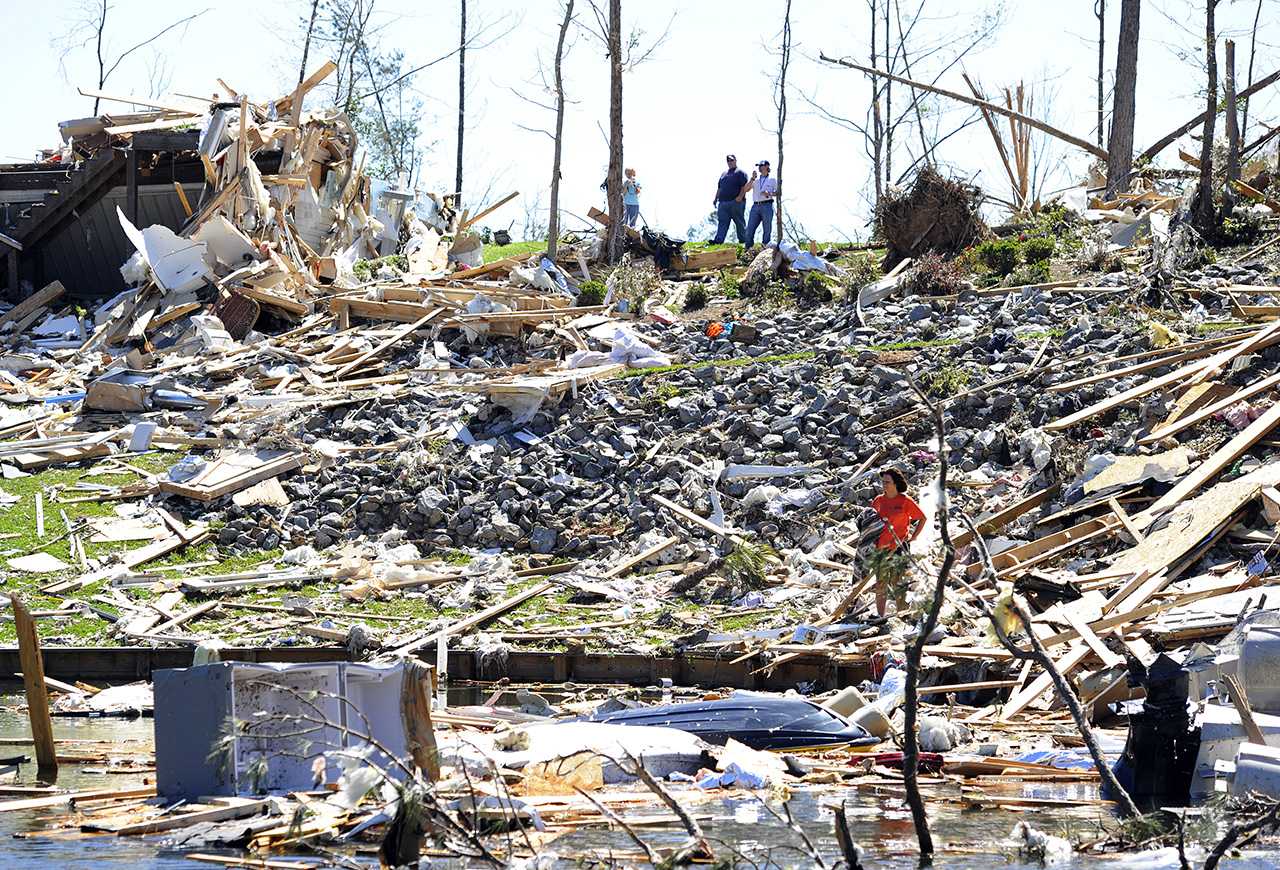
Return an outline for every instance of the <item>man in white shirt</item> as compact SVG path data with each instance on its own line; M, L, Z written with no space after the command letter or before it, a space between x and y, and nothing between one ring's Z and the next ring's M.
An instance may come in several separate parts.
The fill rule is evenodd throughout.
M746 244L748 248L754 247L757 226L763 226L763 245L768 246L771 241L771 235L774 216L774 201L778 193L778 181L770 175L770 162L765 160L759 162L747 186L752 193L752 203L747 230Z

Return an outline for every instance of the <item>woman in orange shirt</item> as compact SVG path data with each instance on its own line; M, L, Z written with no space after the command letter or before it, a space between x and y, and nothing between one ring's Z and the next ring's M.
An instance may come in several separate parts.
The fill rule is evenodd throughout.
M872 508L884 520L884 526L876 545L877 549L870 561L869 568L876 576L876 605L878 616L885 617L888 587L894 586L895 602L900 613L906 609L906 590L903 583L908 565L907 545L921 534L927 520L920 507L907 493L907 482L902 472L891 467L883 470L881 476L883 493L872 501Z

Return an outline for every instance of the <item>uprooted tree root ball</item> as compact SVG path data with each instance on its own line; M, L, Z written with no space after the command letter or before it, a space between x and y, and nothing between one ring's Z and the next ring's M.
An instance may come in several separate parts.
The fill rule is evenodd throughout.
M929 166L919 172L910 188L892 188L882 197L875 214L877 233L887 244L885 268L890 269L903 259L933 252L948 255L955 255L986 236L989 232L979 213L983 198L981 191L972 185L944 177Z

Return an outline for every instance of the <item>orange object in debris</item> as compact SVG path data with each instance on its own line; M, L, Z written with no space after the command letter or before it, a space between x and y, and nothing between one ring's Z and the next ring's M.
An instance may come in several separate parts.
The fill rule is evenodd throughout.
M725 329L723 323L713 321L708 323L705 332L706 336L711 339L715 339L724 333Z

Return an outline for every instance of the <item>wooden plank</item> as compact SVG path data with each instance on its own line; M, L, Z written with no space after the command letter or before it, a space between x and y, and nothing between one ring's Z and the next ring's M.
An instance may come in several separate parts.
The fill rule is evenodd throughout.
M459 226L460 232L466 229L513 200L519 195L519 191L515 191L500 200L487 208L461 222Z
M414 323L432 310L427 305L398 302L378 302L364 299L335 298L330 301L330 310L339 317L340 324L344 316L349 324L350 317L358 317L375 320L385 320L404 323Z
M231 477L213 484L206 485L199 482L200 477L182 483L165 480L159 482L159 491L182 496L203 502L209 502L234 493L267 479L296 469L304 464L304 456L300 453L290 453L264 462L256 467L247 468ZM206 477L212 467L200 475Z
M209 600L201 603L146 632L149 635L162 635L219 607L222 603L217 600Z
M1239 716L1242 727L1245 732L1249 742L1261 745L1267 745L1263 733L1255 720L1245 691L1234 675L1223 674L1223 682L1228 691L1229 697Z
M921 696L935 694L993 689L1011 688L1017 685L1018 681L1014 680L1002 680L984 681L956 684L921 687L917 689L917 694Z
M1194 362L1166 374L1137 385L1066 416L1047 424L1043 428L1047 431L1060 431L1124 405L1134 400L1183 380L1194 373L1197 369L1198 364Z
M1133 518L1134 524L1143 529L1149 528L1164 511L1178 504L1224 470L1252 447L1280 423L1280 402L1278 402L1215 452L1147 509Z
M1248 336L1240 342L1229 347L1213 356L1199 368L1188 381L1188 385L1194 386L1216 375L1222 367L1238 357L1274 343L1277 335L1280 331L1280 319Z
M1160 426L1146 436L1138 440L1137 444L1149 444L1177 434L1208 419L1240 402L1280 385L1280 372L1260 380L1175 421L1166 426Z
M28 707L28 716L37 759L40 779L50 782L56 780L58 769L56 751L40 644L35 624L20 594L14 592L10 597L19 651L19 656Z
M975 522L975 527L980 534L986 535L997 531L1019 517L1048 501L1059 489L1059 484L1056 483L1044 489L1031 494L1013 503L987 518ZM974 535L966 528L953 537L953 545L957 548L965 546L972 540Z
M531 599L543 595L557 585L554 581L544 581L479 612L452 624L441 631L405 645L393 651L395 656L409 655L427 646L438 643L441 639L456 635L461 635L509 611Z
M667 508L680 517L701 527L721 537L734 537L739 533L734 530L721 526L688 510L658 494L654 494L650 497L660 505Z
M304 317L311 312L311 306L305 303L261 289L250 284L246 283L230 288L230 291L255 300L262 304L279 309L295 317Z
M238 801L226 806L186 813L173 813L148 821L116 826L89 822L81 825L81 831L114 833L119 836L148 835L190 826L196 824L238 819L257 815L272 804L272 799Z
M670 536L631 558L624 561L608 571L603 575L603 579L610 579L615 577L624 576L637 566L661 553L679 541L678 537Z
M418 330L426 326L431 320L445 310L441 308L436 308L412 323L398 329L388 338L379 344L359 355L355 359L338 369L334 378L341 378L363 367L370 361L376 358Z
M1233 593L1249 586L1247 582L1235 582L1222 586L1179 595L1158 603L1149 604L1090 622L1089 627L1096 633L1102 632L1137 621L1164 611L1198 601ZM1046 648L1078 638L1078 633L1073 629L1068 629L1041 640Z
M1062 616L1071 627L1075 629L1088 648L1108 667L1112 667L1124 664L1124 658L1116 653L1112 652L1088 626L1082 617L1081 613L1071 606L1064 606L1060 611Z
M999 721L1007 721L1038 698L1053 685L1050 673L1043 672L1016 696L1009 699L1000 712ZM1060 674L1066 678L1092 651L1086 643L1076 643L1063 656L1054 663Z
M1121 521L1126 530L1133 538L1136 543L1141 543L1144 539L1142 533L1134 525L1131 519L1120 503L1114 496L1108 499L1107 503L1116 517Z
M154 797L156 793L154 785L137 788L127 789L110 789L74 791L42 797L0 802L0 812L16 811L66 806L78 801L123 800Z
M47 306L65 294L66 290L60 281L55 280L27 298L18 303L6 313L0 316L0 331L8 324L19 321L42 307Z
M1047 388L1047 392L1066 392L1088 385L1160 368L1179 362L1202 358L1210 354L1214 348L1202 347L1196 349L1174 352L1169 356L1145 362L1136 363L1122 368L1105 371L1059 384L1053 384Z
M1144 568L1137 572L1108 598L1101 606L1101 614L1105 616L1138 588L1144 584L1151 575L1150 571Z

